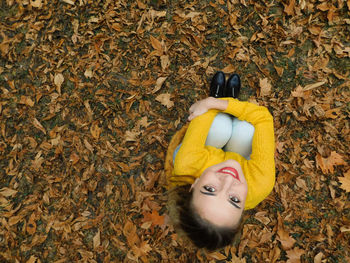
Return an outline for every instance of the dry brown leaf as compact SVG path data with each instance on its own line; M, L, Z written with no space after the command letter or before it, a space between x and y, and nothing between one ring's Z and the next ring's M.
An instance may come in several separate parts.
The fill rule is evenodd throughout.
M32 213L27 223L27 227L26 230L28 234L33 235L36 231L37 226L35 220L35 215L36 214Z
M16 194L18 191L11 189L7 187L3 187L5 188L1 188L0 191L0 195L5 196L3 197L8 197L16 195Z
M340 188L341 188L347 192L350 192L350 168L344 175L344 177L338 177L338 179L341 184Z
M219 252L213 252L207 255L210 256L208 257L218 260L224 260L228 257L224 255Z
M321 263L322 261L323 256L324 256L322 252L319 252L314 258L314 263Z
M301 262L300 258L304 253L305 255L305 250L295 247L294 249L286 251L288 259L289 258L286 263L299 263Z
M283 249L286 250L290 249L294 244L295 243L295 239L294 239L284 230L283 221L283 220L279 213L278 214L278 228L277 235L278 233L277 241L278 239L281 243Z
M165 55L163 55L160 57L162 70L165 71L170 65L170 63L169 56Z
M45 134L46 134L46 130L45 129L39 121L35 118L33 120L33 124L34 126Z
M295 0L289 0L289 4L287 5L288 4L283 4L284 6L284 11L286 14L291 16L294 15Z
M265 79L261 79L259 80L260 92L261 96L266 96L270 95L272 87L268 79L269 78L263 78Z
M168 77L159 77L156 82L155 88L152 90L152 93L155 93L160 90L163 84L167 78Z
M99 127L98 122L99 121L95 121L95 123L94 121L90 128L90 131L94 139L95 138L97 141L97 138L98 140L102 131L103 130Z
M143 213L144 219L143 217L143 222L147 222L151 221L152 222L152 226L163 226L164 224L164 216L160 216L156 210L152 210L152 213L147 212Z
M98 228L98 230L94 237L93 238L93 245L95 251L101 244L100 237L100 231Z
M19 102L20 104L24 104L29 106L32 107L34 106L34 102L32 101L30 97L25 96L21 96L21 98Z
M316 162L317 164L321 169L324 174L331 173L335 172L334 171L334 166L341 165L346 165L346 162L344 161L342 156L334 151L332 151L330 156L327 158L323 158L320 153L317 153L316 158Z
M139 243L139 238L136 232L136 226L130 221L128 219L124 226L123 231L123 233L127 240L128 245L131 247L132 247L136 244Z
M160 41L152 36L150 36L151 43L153 48L159 52L161 54L163 50L162 51L162 46Z
M43 4L42 0L30 0L30 3L32 7L39 8L39 9L42 8Z
M171 96L171 94L167 93L163 93L165 94L161 94L156 97L156 100L160 102L160 103L168 108L168 109L174 106L174 102L170 100Z
M60 95L61 93L61 87L64 81L64 76L60 73L56 74L55 73L54 82L57 88L57 91Z
M38 258L36 256L32 255L31 256L28 261L25 262L28 263L33 263L37 262Z
M304 90L299 84L295 90L291 92L291 95L294 97L302 97L300 98L304 97Z
M236 69L235 68L232 64L227 65L224 69L223 67L222 71L225 73L228 74L235 72Z

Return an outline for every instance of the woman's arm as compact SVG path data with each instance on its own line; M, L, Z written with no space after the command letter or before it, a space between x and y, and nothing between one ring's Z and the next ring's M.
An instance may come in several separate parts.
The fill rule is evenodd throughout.
M208 110L213 109L224 111L227 107L229 103L227 100L223 100L217 99L213 97L209 97L207 98L199 101L195 103L191 106L189 110L190 114L188 118L189 121L191 121L196 117L201 115L207 112Z

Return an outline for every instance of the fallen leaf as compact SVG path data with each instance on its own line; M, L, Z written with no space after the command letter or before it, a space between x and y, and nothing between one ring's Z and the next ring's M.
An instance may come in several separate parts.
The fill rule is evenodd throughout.
M99 228L96 234L93 238L93 246L95 250L99 247L101 243L100 240L100 231Z
M58 93L61 94L61 87L64 81L64 76L60 73L56 74L55 73L54 82L57 88Z
M350 192L350 168L344 175L344 177L338 177L338 179L341 184L340 188L346 191L346 192Z
M147 212L143 213L144 219L143 217L143 222L147 222L151 221L152 222L152 226L160 226L164 225L164 216L160 216L156 210L152 210L152 213Z
M341 165L346 165L346 162L344 161L342 156L334 151L332 151L330 156L327 158L323 158L320 153L317 153L316 158L316 162L317 164L321 169L324 174L331 173L335 172L334 171L334 166Z
M8 197L16 195L16 194L18 191L5 187L3 188L1 188L0 191L0 195L5 196L3 197Z
M162 70L164 71L169 67L170 63L169 56L165 55L163 55L160 57Z
M33 263L37 262L37 260L38 258L33 255L29 258L29 260L25 262L27 263Z
M314 258L314 263L321 263L322 261L323 256L324 256L322 252L319 252Z
M156 97L156 100L160 102L160 103L168 108L168 109L174 106L174 102L170 100L171 94L167 93L163 93L165 94L161 94Z
M152 90L152 93L155 93L160 90L163 84L167 78L168 77L159 77L156 82L155 88Z
M98 121L97 121L93 122L93 123L90 128L90 131L94 139L95 138L96 140L99 139L100 135L102 131L102 130L98 125Z
M32 7L39 8L39 9L42 8L43 5L42 0L30 0L30 3Z
M160 41L152 36L150 36L151 43L152 47L160 53L162 53L162 46Z
M27 227L26 230L28 234L33 235L36 231L37 226L35 220L35 215L36 214L32 213L27 223Z
M263 78L265 79L261 79L259 80L260 92L261 96L268 96L271 92L272 87L268 79L269 78Z
M294 15L295 0L289 0L289 4L288 5L283 3L284 7L284 11L286 14L291 16Z
M20 104L24 104L29 106L32 107L34 106L34 102L32 101L30 97L25 96L21 96L21 98L19 102Z
M286 251L288 259L289 258L286 263L297 263L301 262L300 258L304 253L305 255L305 250L295 247L294 249Z
M283 222L283 220L279 213L278 214L278 228L277 235L278 233L277 241L278 239L281 243L283 249L286 250L290 249L294 245L295 241L284 229Z

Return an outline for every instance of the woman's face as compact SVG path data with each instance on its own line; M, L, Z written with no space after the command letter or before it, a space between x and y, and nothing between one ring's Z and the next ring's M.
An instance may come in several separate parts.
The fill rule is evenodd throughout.
M200 177L192 185L193 196L192 203L193 206L202 218L217 226L226 227L234 227L240 220L245 204L248 189L246 180L243 174L242 168L238 162L234 160L229 160L210 167L205 170Z

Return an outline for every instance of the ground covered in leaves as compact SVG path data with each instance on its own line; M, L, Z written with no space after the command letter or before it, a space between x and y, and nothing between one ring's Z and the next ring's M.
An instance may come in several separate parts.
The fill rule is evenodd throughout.
M349 167L350 1L297 0L269 1L236 0L226 1L140 0L136 1L62 0L3 0L0 6L0 262L7 262L260 262L350 262L350 171ZM192 103L207 96L210 79L217 70L240 73L243 83L242 100L248 100L268 107L274 117L276 141L276 185L270 196L256 208L245 215L245 223L239 244L212 253L196 249L175 232L168 216L163 164L168 144L173 134L186 123L187 110Z

